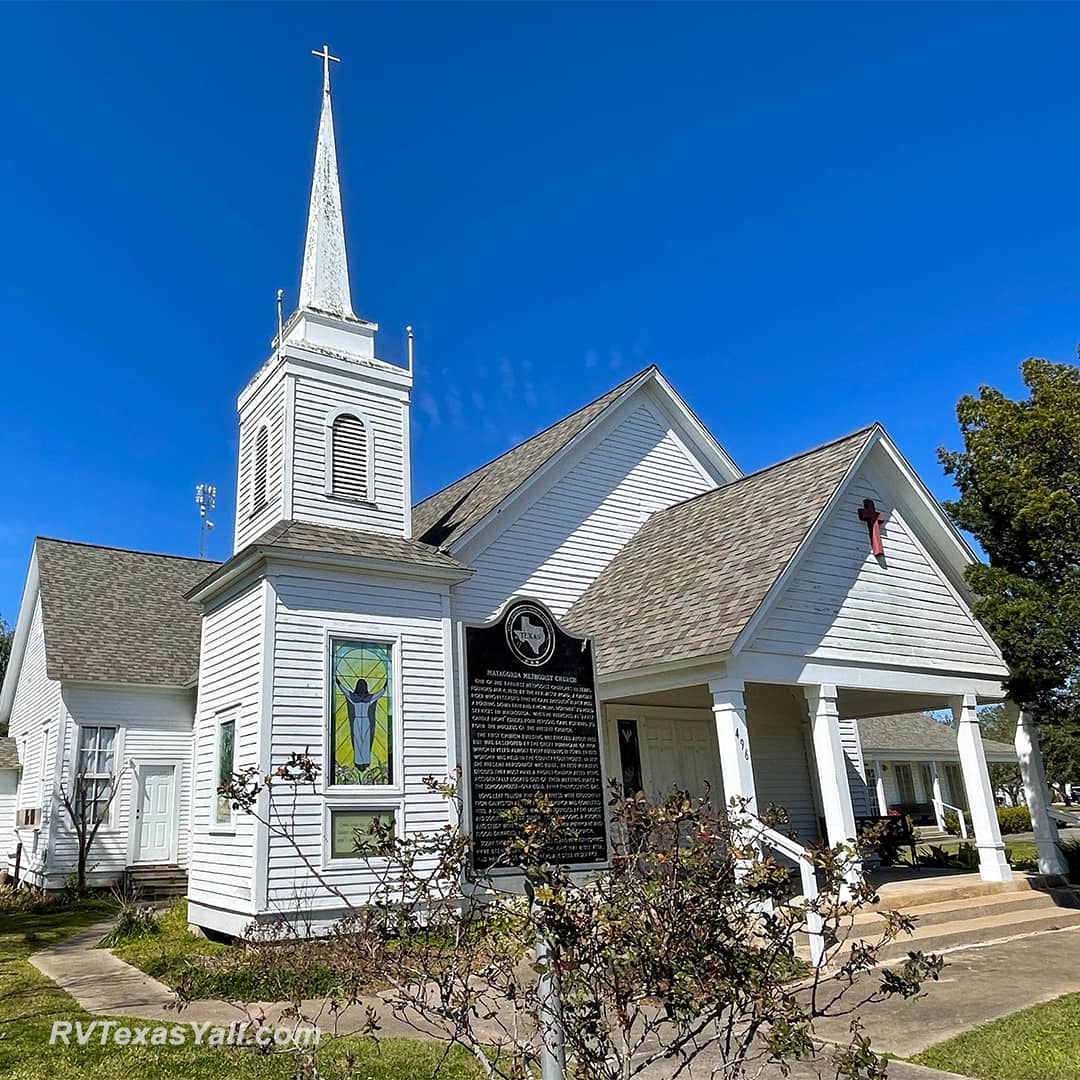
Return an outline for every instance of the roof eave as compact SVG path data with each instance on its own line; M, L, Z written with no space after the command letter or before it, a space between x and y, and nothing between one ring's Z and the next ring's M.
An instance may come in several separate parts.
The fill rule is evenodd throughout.
M20 675L26 647L40 590L40 579L37 555L37 541L35 538L16 623L15 632L8 664L0 691L0 719L5 725L9 722L16 688ZM49 653L46 642L46 665Z
M287 545L254 544L240 552L186 595L184 599L203 604L249 574L261 564L271 559L299 564L346 568L421 579L452 585L468 579L474 572L471 568L457 565L443 567L426 565L402 559L383 559L295 548Z

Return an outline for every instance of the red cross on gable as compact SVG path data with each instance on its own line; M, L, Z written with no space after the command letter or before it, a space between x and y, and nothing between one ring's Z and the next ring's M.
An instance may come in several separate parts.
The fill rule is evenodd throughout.
M866 523L869 533L871 553L875 556L880 556L884 554L880 527L885 515L876 509L874 499L864 499L862 508L858 512L859 519Z

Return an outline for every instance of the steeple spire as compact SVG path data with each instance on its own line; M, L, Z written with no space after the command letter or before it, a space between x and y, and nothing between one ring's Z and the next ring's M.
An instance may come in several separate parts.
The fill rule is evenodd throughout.
M331 101L329 67L340 59L331 55L325 44L322 50L312 50L312 55L322 58L324 71L322 103L316 150L298 306L346 318L354 318L351 301Z

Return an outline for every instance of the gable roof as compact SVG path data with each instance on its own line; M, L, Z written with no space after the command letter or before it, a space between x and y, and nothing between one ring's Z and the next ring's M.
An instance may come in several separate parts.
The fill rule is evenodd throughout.
M198 674L201 611L184 599L184 594L218 564L208 561L78 543L38 537L34 543L38 567L48 677L52 679L184 687L194 685Z
M423 500L413 508L413 533L420 541L438 547L445 547L458 539L515 490L598 417L641 380L658 369L653 364L590 403L445 488Z
M878 427L871 426L654 514L570 609L564 624L575 633L595 636L597 669L602 674L727 652L809 533Z
M868 757L906 752L923 754L942 753L958 759L956 727L940 722L924 713L905 713L858 720L859 733L864 755ZM1016 757L1014 748L1006 743L983 738L984 749L989 758L1014 762Z

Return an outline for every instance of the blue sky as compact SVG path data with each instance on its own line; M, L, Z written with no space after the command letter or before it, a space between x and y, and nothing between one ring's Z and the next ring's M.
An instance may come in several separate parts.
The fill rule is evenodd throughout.
M5 209L0 289L7 300L0 440L9 485L0 527L0 614L13 621L34 534L186 554L198 549L193 484L215 482L221 495L211 555L230 554L237 393L264 358L274 329L274 290L296 297L321 74L309 51L327 41L344 62L335 66L335 112L356 312L381 323L380 355L401 359L405 323L416 326L418 370L414 402L414 492L424 496L655 361L746 471L880 419L939 496L949 493L934 448L956 442L955 399L985 382L1018 392L1017 363L1030 354L1071 361L1080 332L1079 86L1074 62L1080 11L1075 5L410 5L36 5L3 7L5 134L0 193Z

